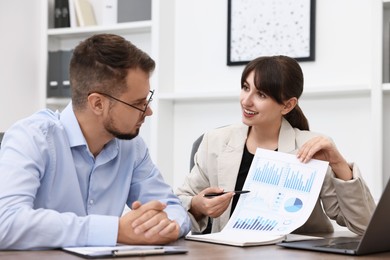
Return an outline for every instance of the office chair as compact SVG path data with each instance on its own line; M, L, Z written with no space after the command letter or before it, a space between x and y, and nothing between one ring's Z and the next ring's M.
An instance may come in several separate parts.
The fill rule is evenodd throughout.
M0 132L0 149L1 147L1 142L4 135L4 132Z
M194 142L192 146L192 148L190 156L190 169L189 167L190 171L191 171L194 166L194 158L195 154L197 151L202 140L203 140L203 135L205 134L203 134L197 138Z

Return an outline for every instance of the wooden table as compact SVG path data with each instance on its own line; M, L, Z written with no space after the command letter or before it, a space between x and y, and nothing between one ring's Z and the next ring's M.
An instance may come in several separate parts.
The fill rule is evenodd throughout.
M332 260L343 259L357 259L361 260L370 259L390 259L390 252L366 255L367 256L348 256L336 254L315 252L302 250L288 249L275 245L248 247L238 247L205 243L203 242L189 241L182 239L169 245L185 246L188 250L188 254L152 256L140 257L122 257L119 259L143 259L147 258L151 260L158 260L162 259L166 260L171 259L205 259L209 260L222 259L247 260L254 259L258 260L259 259L300 259L328 259ZM26 259L31 260L53 260L69 260L84 259L77 256L58 250L48 250L46 251L0 251L0 260L6 260L15 259L22 260ZM116 258L107 258L111 260Z

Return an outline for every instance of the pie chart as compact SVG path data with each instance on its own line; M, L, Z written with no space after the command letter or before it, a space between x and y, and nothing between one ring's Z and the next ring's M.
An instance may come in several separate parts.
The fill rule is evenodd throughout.
M287 212L296 212L303 208L303 201L298 198L290 198L285 202L284 207Z

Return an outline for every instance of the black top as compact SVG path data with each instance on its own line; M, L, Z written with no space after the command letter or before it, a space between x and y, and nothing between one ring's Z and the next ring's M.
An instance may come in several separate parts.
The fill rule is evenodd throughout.
M254 157L254 155L249 152L245 143L244 150L240 166L236 182L235 189L233 190L242 190L243 187L249 171L250 167ZM230 211L230 216L231 216L235 208L238 201L240 195L236 194L233 198L231 212Z
M244 150L240 166L236 182L235 189L233 190L242 190L249 171L251 165L255 154L251 154L248 150L246 145L245 143ZM231 212L230 211L230 216L231 216L235 208L240 196L239 194L235 194L233 198ZM276 152L279 149L275 149Z

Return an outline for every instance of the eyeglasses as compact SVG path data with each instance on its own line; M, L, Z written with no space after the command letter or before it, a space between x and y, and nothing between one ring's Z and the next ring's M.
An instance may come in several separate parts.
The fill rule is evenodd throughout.
M138 110L142 112L143 113L145 113L151 101L152 103L153 99L153 97L152 99L155 90L150 90L149 93L149 95L146 100L148 100L143 105L142 104L143 108L140 108L134 105L128 103L112 96L108 94L100 92L93 92L88 94L88 96L93 93L95 93L108 97L126 105L133 108Z

